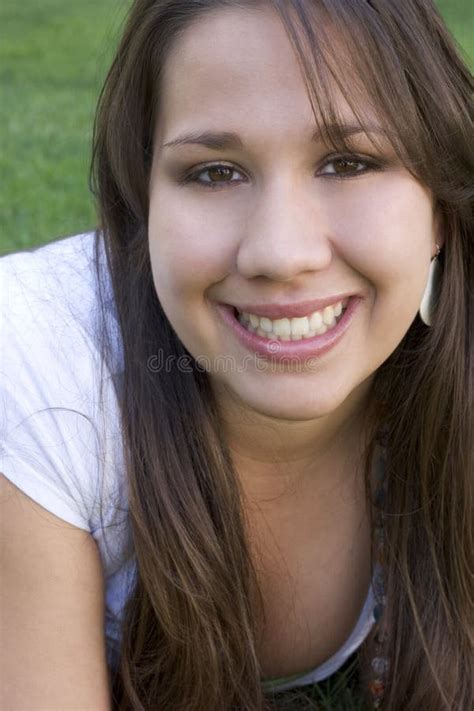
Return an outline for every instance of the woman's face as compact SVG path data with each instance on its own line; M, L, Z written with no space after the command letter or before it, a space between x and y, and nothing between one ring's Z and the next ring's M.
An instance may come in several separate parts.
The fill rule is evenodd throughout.
M213 380L248 410L288 420L317 418L332 413L362 392L378 367L389 357L406 333L419 308L436 242L442 243L435 227L432 197L399 163L387 140L378 152L362 132L353 136L354 157L349 165L334 160L334 151L323 142L310 139L317 128L299 68L279 17L271 11L224 8L198 20L178 39L165 65L150 187L149 242L155 288L163 308L181 341L195 358L205 358ZM252 354L224 319L217 304L290 304L342 294L356 295L360 299L349 326L337 344L305 368L272 363ZM215 148L195 143L163 146L190 133L235 132L243 145ZM341 95L337 107L345 124L355 124L355 118ZM205 172L212 165L225 165L227 170ZM198 181L181 182L199 169ZM367 117L376 123L367 105Z

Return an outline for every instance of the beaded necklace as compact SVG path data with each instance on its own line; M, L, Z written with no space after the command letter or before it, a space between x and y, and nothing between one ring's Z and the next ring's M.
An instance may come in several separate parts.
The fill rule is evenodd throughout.
M384 646L388 639L388 633L386 622L383 618L383 613L386 603L384 572L383 568L384 560L385 526L385 516L381 508L385 500L388 483L386 475L387 448L387 429L382 426L377 439L381 446L379 455L376 464L376 476L378 485L375 496L376 510L375 537L377 542L376 549L376 560L373 585L374 595L376 602L373 613L374 621L378 627L374 636L375 654L371 662L372 677L369 682L369 691L371 696L373 708L377 709L381 708L387 684L387 677L389 669L388 659L383 654Z

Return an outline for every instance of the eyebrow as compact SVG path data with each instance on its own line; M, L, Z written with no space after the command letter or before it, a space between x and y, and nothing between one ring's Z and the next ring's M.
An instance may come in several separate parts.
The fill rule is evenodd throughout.
M243 150L245 146L241 138L237 133L225 131L216 132L212 131L206 131L202 132L191 132L178 137L161 145L164 148L191 144L202 145L211 149L221 150L228 149L238 149ZM336 130L338 128L344 137L361 133L378 133L386 136L387 132L381 127L377 125L368 125L365 129L358 125L347 124L341 125L333 124L328 128ZM310 136L310 142L319 142L322 138L321 134L318 130Z

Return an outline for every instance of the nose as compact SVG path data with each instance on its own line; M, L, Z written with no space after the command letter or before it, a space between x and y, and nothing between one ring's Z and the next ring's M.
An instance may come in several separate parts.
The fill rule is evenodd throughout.
M297 186L287 178L260 195L260 199L249 215L246 229L239 243L237 257L237 270L246 280L261 275L275 281L289 281L295 279L299 274L310 271L320 271L328 268L332 259L332 250L329 234L328 220L323 206L314 193Z

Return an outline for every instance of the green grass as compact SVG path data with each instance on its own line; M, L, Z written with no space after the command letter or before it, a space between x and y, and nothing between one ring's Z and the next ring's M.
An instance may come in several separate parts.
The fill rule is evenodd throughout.
M88 188L88 174L93 113L98 93L112 55L119 28L130 0L82 0L78 3L61 0L2 0L0 7L0 134L1 147L0 164L2 180L0 195L0 254L44 243L61 236L87 230L94 226L95 220L93 203ZM439 0L438 4L455 36L468 56L473 57L473 14L471 0Z
M358 681L357 655L353 653L339 670L326 679L316 684L304 686L274 695L275 699L278 703L277 710L288 711L368 711L367 707L358 697L356 692Z
M61 0L2 0L0 7L0 114L1 136L0 249L2 253L46 242L59 236L86 230L95 224L94 209L88 189L88 174L93 113L97 95L113 51L115 32L124 13L125 4L116 0L82 0L78 3Z
M472 67L474 58L474 5L472 0L434 0L454 36L468 64Z

